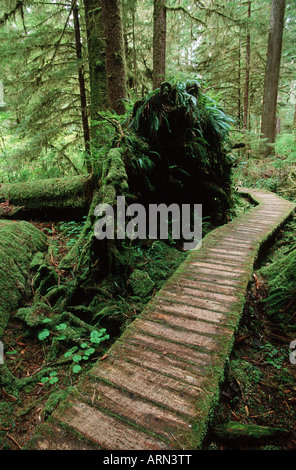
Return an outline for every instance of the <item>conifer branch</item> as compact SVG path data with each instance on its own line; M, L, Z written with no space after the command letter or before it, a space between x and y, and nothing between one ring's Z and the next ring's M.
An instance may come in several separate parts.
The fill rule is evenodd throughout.
M184 13L184 14L188 16L195 21L196 21L206 26L206 23L201 19L192 15L192 14L183 7L181 6L174 7L170 7L166 6L166 10L171 11L180 11Z
M17 0L17 2L14 8L9 12L4 14L5 15L1 18L0 19L0 25L4 25L6 22L10 17L14 17L16 13L19 9L22 9L23 5L23 0Z

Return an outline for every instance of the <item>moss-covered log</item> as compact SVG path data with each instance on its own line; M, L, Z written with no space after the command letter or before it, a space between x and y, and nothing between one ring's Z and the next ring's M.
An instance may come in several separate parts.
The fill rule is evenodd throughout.
M62 262L61 261L60 269L76 268L76 271L81 271L82 267L90 268L94 264L99 267L99 271L109 274L112 269L112 264L118 262L118 252L115 256L116 244L114 240L98 240L95 236L94 227L97 219L95 215L95 210L98 204L107 204L115 208L117 200L117 196L127 194L128 188L127 175L123 158L123 151L119 148L113 148L107 154L102 164L102 174L100 184L100 188L94 192L92 201L84 227L77 242Z
M4 217L25 218L37 216L43 219L50 218L58 219L61 218L79 218L86 214L88 210L92 196L93 188L93 177L90 175L81 175L64 178L56 178L20 183L6 183L0 185L0 216Z
M0 338L1 338L12 310L16 309L21 301L32 295L31 284L29 281L28 269L34 252L46 249L46 236L33 225L25 221L15 222L17 221L1 221L0 223L0 283L1 287L0 294Z
M289 431L283 428L275 427L268 427L251 424L247 424L235 422L229 422L225 424L217 425L213 429L215 435L221 439L234 440L260 440L284 437L288 435Z

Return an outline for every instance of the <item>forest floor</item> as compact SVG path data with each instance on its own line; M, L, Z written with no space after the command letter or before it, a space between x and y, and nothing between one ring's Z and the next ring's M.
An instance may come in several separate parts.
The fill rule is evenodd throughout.
M270 321L264 305L267 292L266 283L255 270L248 292L244 313L225 375L225 381L221 388L221 397L213 419L213 426L210 430L206 439L204 448L208 450L248 450L252 449L269 450L277 449L283 450L296 448L296 366L289 361L289 345L296 337L295 325L291 325L291 331L282 330ZM69 368L66 363L64 367L59 367L59 383L32 382L31 386L19 390L16 395L3 389L0 392L1 397L0 412L0 450L22 450L28 445L37 425L44 421L70 387L74 386L80 377L69 373ZM6 351L5 360L9 369L17 378L32 377L45 365L46 343L33 336L28 334L22 323L12 317L3 339ZM266 439L262 441L243 438L238 439L220 438L214 431L216 425L227 421L264 426L284 428L290 432L288 436ZM38 227L59 240L56 256L64 255L75 238L75 225L73 224L71 235L64 236L54 223L39 223ZM85 370L90 369L95 361L104 359L104 354L100 357L94 357L88 363ZM279 238L272 250L277 250L277 244L289 243L290 238L286 236L286 241ZM287 231L295 230L296 220L287 226ZM53 257L52 262L54 266L57 260ZM105 343L106 351L109 345Z

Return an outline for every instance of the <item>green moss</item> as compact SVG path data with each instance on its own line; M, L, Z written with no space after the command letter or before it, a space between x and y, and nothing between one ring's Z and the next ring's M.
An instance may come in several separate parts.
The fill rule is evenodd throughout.
M244 439L260 439L276 437L290 434L288 430L281 428L275 428L235 422L228 422L227 424L221 425L217 425L215 428L215 434L225 439L237 439L235 438Z
M38 252L34 255L29 267L32 272L37 272L39 268L44 262L45 258L45 254L41 252Z
M75 267L77 271L83 267L90 266L91 258L91 247L97 243L94 233L95 215L94 215L96 206L100 204L109 204L115 209L117 201L116 199L118 195L123 196L128 190L127 176L123 159L123 151L119 148L112 148L107 154L102 165L102 172L100 189L94 192L92 201L84 227L80 235L78 240L67 255L62 261L60 265L60 269L67 269ZM102 258L108 258L108 260L104 259L101 264L105 266L109 263L109 265L116 265L116 259L119 254L112 240L108 242L108 247L104 246L100 252L95 254Z
M60 402L66 398L70 391L70 389L65 389L67 390L60 390L56 391L51 394L46 402L43 412L44 414L44 418L47 419L53 412L56 409Z
M0 221L0 282L1 286L0 297L0 338L2 336L10 314L12 310L17 308L22 300L31 295L31 288L28 282L29 278L29 274L28 269L34 252L45 249L46 238L44 234L31 224L27 222Z
M141 297L146 297L152 290L154 286L154 284L147 272L140 270L137 269L133 271L128 280L128 283L134 295Z
M0 186L0 201L9 201L11 205L20 206L25 211L45 211L49 209L61 210L81 210L85 211L89 205L89 197L91 193L92 183L92 178L88 175L80 175L78 176L71 176L71 178L56 178L34 181L30 181L22 183L5 183ZM23 211L19 208L18 213Z
M104 204L111 204L113 207L116 203L116 195L123 195L128 191L127 175L123 158L123 150L119 148L112 148L108 153L103 163L102 176L102 188L101 186L102 202Z

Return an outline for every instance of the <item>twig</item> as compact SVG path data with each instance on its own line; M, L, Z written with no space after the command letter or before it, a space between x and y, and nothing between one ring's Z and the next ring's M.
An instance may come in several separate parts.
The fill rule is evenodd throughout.
M181 11L186 15L188 16L195 21L196 21L204 25L205 26L207 26L205 22L201 19L192 15L192 14L183 7L181 6L174 7L170 7L166 6L166 10L175 11Z
M18 443L11 435L7 433L6 436L7 437L12 440L17 447L21 450L22 448Z
M106 117L102 115L99 112L97 113L99 117L109 122L115 129L120 135L119 140L117 144L117 147L119 147L119 144L120 142L125 136L124 132L123 132L121 124L117 121Z

